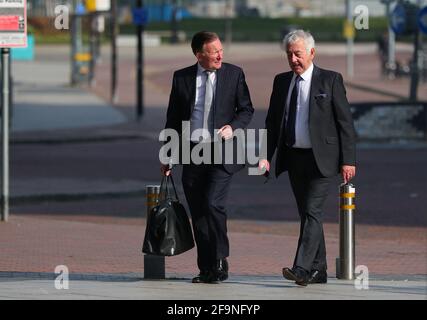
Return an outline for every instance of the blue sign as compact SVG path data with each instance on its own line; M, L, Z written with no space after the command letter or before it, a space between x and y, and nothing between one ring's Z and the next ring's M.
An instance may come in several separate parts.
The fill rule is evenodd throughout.
M420 29L423 33L427 34L427 7L425 7L419 11L418 16L418 20L417 18L418 24L418 25Z
M136 25L146 25L148 21L148 10L144 8L134 8L132 11L133 19L133 23Z
M405 7L401 4L397 4L391 14L390 19L391 27L394 33L397 34L403 34L405 30L406 22L406 12Z
M77 4L77 5L75 9L75 14L78 15L84 15L86 12L85 6L81 3Z

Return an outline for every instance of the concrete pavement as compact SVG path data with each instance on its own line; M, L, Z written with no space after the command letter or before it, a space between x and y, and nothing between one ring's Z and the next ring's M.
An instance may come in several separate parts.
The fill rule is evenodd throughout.
M60 300L114 300L118 299L133 300L238 300L362 300L426 300L425 278L417 277L394 278L377 276L369 279L369 283L364 288L362 283L346 280L338 280L330 277L328 284L309 286L305 288L299 287L278 276L233 276L230 280L219 285L203 284L195 285L190 282L190 275L184 275L178 279L172 278L165 280L143 280L140 275L131 274L127 275L103 275L78 274L72 275L69 279L68 289L55 288L55 279L59 276L55 274L14 274L11 278L9 274L0 272L0 299L32 299L39 300L43 299Z
M18 61L13 63L14 98L13 115L11 129L12 133L36 131L50 131L60 129L74 129L121 124L127 122L127 118L120 112L98 97L80 88L69 87L69 65L63 62L41 61Z

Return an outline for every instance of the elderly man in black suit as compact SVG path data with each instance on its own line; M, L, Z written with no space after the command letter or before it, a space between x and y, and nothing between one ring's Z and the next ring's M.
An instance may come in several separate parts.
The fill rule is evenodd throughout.
M223 62L223 47L217 34L210 32L203 31L196 33L193 37L191 46L198 63L174 72L172 87L167 114L166 128L176 130L180 136L189 136L192 157L195 149L204 152L215 149L218 144L211 141L216 134L218 138L234 143L233 132L237 129L245 129L250 122L254 111L244 73L240 67ZM217 283L228 279L228 270L229 242L227 234L227 223L226 202L233 173L243 168L244 164L225 161L229 158L223 153L220 159L210 155L207 157L203 156L203 162L199 163L191 159L190 163L184 164L182 178L183 187L190 210L197 249L197 262L200 273L191 282L196 283ZM170 170L168 165L162 164L162 170L164 174L169 174ZM181 161L184 156L185 148L181 147ZM183 127L185 121L189 126L189 132L187 126ZM202 143L206 148L199 148Z
M287 34L284 41L288 61L291 71L279 74L275 78L266 122L267 136L267 159L260 160L259 168L268 174L272 157L277 150L275 174L277 178L283 171L288 171L291 185L296 200L301 223L299 239L296 254L292 268L283 268L282 273L285 278L303 286L312 283L327 283L326 250L322 222L323 217L322 208L327 196L332 177L340 173L345 183L355 176L355 144L356 136L351 113L341 75L335 72L319 68L313 64L315 53L314 40L311 34L302 30L296 30Z

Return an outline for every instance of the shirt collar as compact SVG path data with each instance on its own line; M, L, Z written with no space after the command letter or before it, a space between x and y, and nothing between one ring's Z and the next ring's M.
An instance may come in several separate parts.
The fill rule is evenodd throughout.
M198 74L202 74L206 71L210 71L208 70L206 69L201 66L200 63L197 63L198 69ZM215 73L217 71L215 70L216 71L211 71L211 72Z
M307 81L311 79L314 67L314 65L312 62L310 66L302 75L301 73L300 77L305 81ZM294 73L293 79L294 77L294 80L297 76L298 75Z

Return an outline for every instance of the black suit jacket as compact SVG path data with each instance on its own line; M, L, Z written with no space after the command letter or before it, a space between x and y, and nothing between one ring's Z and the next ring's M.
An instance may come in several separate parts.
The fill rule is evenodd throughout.
M222 63L222 67L216 71L216 89L213 107L214 123L214 129L219 129L225 125L230 125L233 130L246 128L251 120L254 111L245 77L243 70L239 67L226 63ZM195 65L179 70L174 73L172 86L167 113L167 119L165 128L170 128L175 129L182 137L182 121L190 121L195 104L197 68L197 62ZM244 165L234 164L224 164L225 169L231 173L233 173L244 167Z
M314 66L311 85L309 105L309 133L316 162L321 173L327 178L339 173L341 165L355 165L355 149L356 135L351 112L346 96L346 92L341 74ZM267 139L267 158L270 162L277 149L277 153L275 173L277 177L287 169L287 158L285 144L283 139L284 131L284 113L286 100L293 73L293 71L279 74L275 77L273 87L268 114L266 119Z

